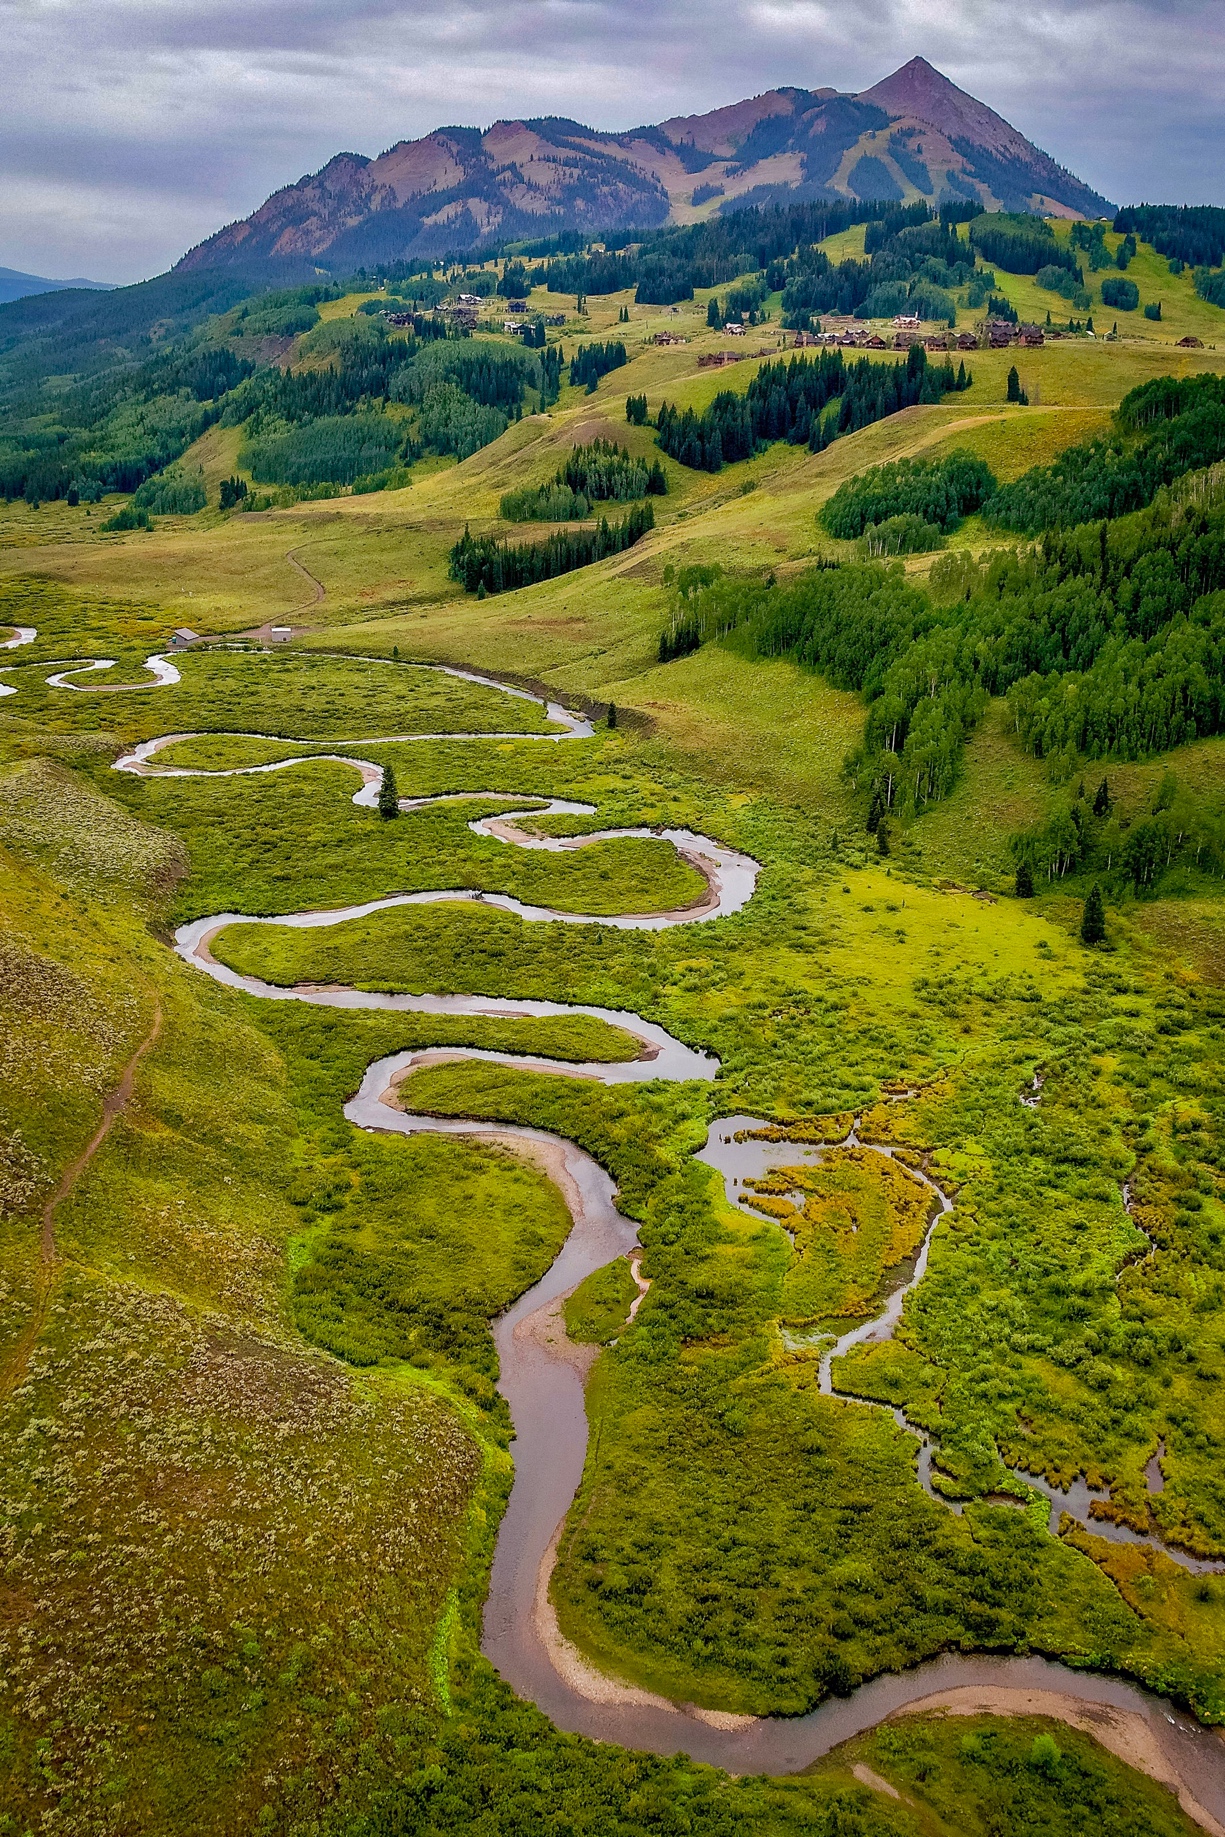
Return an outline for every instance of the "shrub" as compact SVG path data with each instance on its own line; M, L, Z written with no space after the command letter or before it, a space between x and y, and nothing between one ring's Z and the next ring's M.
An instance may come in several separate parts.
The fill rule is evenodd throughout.
M1057 242L1045 220L1031 215L1012 213L995 213L979 215L970 225L970 243L982 257L1011 273L1036 275L1043 267L1052 265L1078 270L1076 258L1071 249Z
M943 547L945 538L940 526L912 513L905 513L888 518L878 524L868 524L860 540L860 552L867 558L875 559L906 554L931 552Z
M1070 301L1074 301L1083 292L1083 283L1079 270L1071 270L1063 266L1048 264L1041 268L1034 277L1037 285Z
M132 504L153 514L194 514L205 507L206 497L203 475L199 472L189 475L167 472L145 482L137 491Z
M1161 321L1162 315L1161 301L1147 303L1143 309L1144 316L1147 320L1155 322Z
M1135 282L1123 276L1105 278L1101 285L1101 293L1103 304L1114 309L1122 311L1133 311L1139 306L1139 290Z
M473 539L467 530L449 553L449 577L462 583L466 591L482 595L509 590L565 574L633 546L654 524L653 507L648 503L633 508L622 522L611 525L603 517L595 529L555 533L540 541L518 545L499 542L492 535Z
M451 381L434 385L427 391L421 409L419 432L424 444L440 454L453 454L462 461L500 436L508 426L508 418L501 408L480 403Z
M822 509L819 518L833 536L848 540L864 535L869 527L908 515L942 533L956 528L965 513L977 511L994 495L997 483L987 463L969 452L958 450L939 461L903 460L877 467L844 481Z
M649 468L645 462L633 459L626 449L606 440L600 439L573 448L567 461L547 484L506 494L501 501L501 515L509 520L568 520L587 516L593 502L635 500L648 494L661 495L667 492L667 480L657 459Z
M131 503L123 506L99 526L102 532L118 532L151 528L148 510Z
M590 515L590 500L556 480L538 487L530 487L504 494L500 502L500 516L509 521L561 521L580 520Z
M292 485L323 482L352 483L356 478L384 470L399 454L404 439L401 427L383 414L370 413L347 416L329 416L280 432L251 439L244 447L240 459L258 482ZM459 398L470 408L475 407L466 397Z
M619 367L623 367L628 360L624 344L618 341L578 346L570 364L570 382L577 386L586 386L589 393L594 391L601 377Z

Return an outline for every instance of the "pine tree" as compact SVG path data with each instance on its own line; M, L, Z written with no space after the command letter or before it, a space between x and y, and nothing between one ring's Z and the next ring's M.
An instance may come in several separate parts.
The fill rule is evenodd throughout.
M876 834L878 854L883 858L890 856L890 840L888 824L882 819L879 824Z
M869 834L878 833L885 814L885 806L879 785L873 789L866 820L866 829Z
M1094 882L1085 901L1082 914L1081 937L1083 943L1090 946L1104 942L1106 937L1104 906L1099 884Z
M1034 894L1034 885L1031 867L1028 861L1023 860L1018 863L1015 879L1015 889L1016 897L1025 899L1032 898Z
M1107 778L1103 779L1094 797L1093 806L1094 815L1099 819L1103 818L1108 814L1112 804Z
M399 814L399 804L394 769L389 763L384 768L377 801L379 815L385 821L397 818Z
M615 729L617 726L617 711L615 703L609 702L607 713L606 722L608 729Z
M1013 403L1019 402L1021 393L1020 388L1019 375L1016 367L1012 366L1008 372L1006 398L1008 402Z
M718 298L713 294L708 304L707 315L707 326L712 329L720 329L723 322L719 308Z

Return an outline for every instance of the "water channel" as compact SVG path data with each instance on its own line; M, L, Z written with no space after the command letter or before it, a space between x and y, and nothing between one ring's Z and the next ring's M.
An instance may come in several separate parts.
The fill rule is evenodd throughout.
M1190 1717L1134 1686L1036 1657L941 1656L902 1674L882 1676L800 1718L756 1718L722 1714L671 1702L594 1671L562 1638L547 1594L557 1537L581 1480L588 1442L583 1382L593 1354L566 1339L559 1303L587 1275L637 1248L637 1226L617 1211L615 1186L605 1169L572 1142L532 1127L410 1113L399 1105L399 1084L415 1067L444 1059L471 1058L609 1083L658 1078L713 1080L720 1064L636 1014L580 1005L490 997L386 994L341 987L281 987L239 974L216 961L210 947L218 932L234 922L327 927L399 905L478 899L529 920L647 929L712 921L740 910L752 896L759 864L706 837L676 830L613 830L566 838L535 837L520 828L513 814L590 814L591 806L527 795L462 793L508 806L469 824L475 832L515 846L571 849L615 835L664 835L703 875L708 891L694 906L669 913L593 918L459 889L393 896L338 910L263 917L221 912L179 928L174 947L196 969L259 998L344 1008L509 1017L591 1015L622 1029L638 1043L637 1057L617 1063L567 1064L537 1056L463 1048L398 1053L372 1063L343 1113L359 1128L381 1131L454 1134L484 1139L534 1160L560 1185L574 1226L547 1273L492 1325L513 1426L514 1483L496 1543L481 1648L509 1683L565 1729L661 1754L682 1751L734 1772L791 1773L890 1715L951 1691L971 1692L985 1706L1002 1692L1040 1704L1046 1713L1128 1726L1149 1757L1135 1760L1179 1788L1186 1806L1209 1829L1225 1831L1225 1743ZM809 1166L840 1145L892 1156L891 1147L859 1139L856 1124L841 1144L778 1140L764 1120L736 1114L716 1120L698 1157L720 1173L732 1205L752 1204L751 1182L780 1167ZM927 1226L916 1256L899 1269L872 1317L821 1348L820 1390L852 1407L889 1408L838 1391L834 1365L853 1346L887 1340L901 1317L906 1295L923 1278L933 1232L953 1203L924 1166L904 1167L930 1194ZM1038 1477L1016 1471L1019 1485L1050 1498L1052 1534L1065 1511L1102 1537L1150 1544L1191 1570L1221 1569L1091 1514L1095 1497L1081 1480L1065 1493ZM231 772L194 771L156 763L159 752L190 735L171 734L144 743L116 762L116 769L146 776L223 776L281 770L325 756L316 752ZM590 724L553 703L546 714L562 731L548 734L395 736L396 740L491 738L533 741L590 737ZM930 1440L894 1408L895 1421L918 1439L917 1477L929 1494L954 1511L962 1509L932 1487ZM353 801L368 808L376 803L382 768L347 754L325 755L351 765L362 781ZM405 813L443 799L401 800ZM447 672L497 688L494 679Z

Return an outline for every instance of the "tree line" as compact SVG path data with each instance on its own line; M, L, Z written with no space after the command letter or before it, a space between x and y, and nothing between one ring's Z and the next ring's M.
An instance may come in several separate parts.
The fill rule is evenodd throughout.
M654 510L649 501L632 508L624 519L612 525L603 517L594 529L558 531L539 541L516 545L489 536L473 537L468 530L449 552L449 577L461 583L465 591L481 596L511 590L568 573L633 546L654 524Z
M920 809L952 788L965 740L990 697L1006 696L1020 742L1041 757L1142 758L1225 729L1225 503L1168 496L1129 518L1049 534L1041 544L1020 553L1000 550L981 564L955 551L936 560L927 591L908 583L900 567L868 563L822 566L784 585L714 579L679 597L659 647L664 661L720 637L751 656L783 657L820 671L837 686L859 690L868 704L862 744L847 764L852 777L880 788L887 808Z
M1034 468L1012 483L1002 486L985 510L988 520L998 527L1029 534L1103 518L1114 519L1151 503L1158 490L1191 470L1213 464L1225 456L1225 378L1209 375L1182 379L1160 377L1131 391L1117 408L1109 437L1066 449L1049 467Z
M576 447L547 483L507 493L501 498L500 515L512 521L581 519L587 516L593 503L603 501L632 501L648 495L665 495L668 482L658 459L650 464L632 457L625 448L602 438Z
M702 413L663 402L656 417L657 443L671 457L691 468L716 472L725 464L748 458L762 446L781 439L819 453L838 437L920 402L939 402L945 393L967 388L973 378L962 368L929 365L924 348L913 345L905 362L875 362L865 356L848 365L840 348L761 365L744 395L722 391ZM627 399L627 418L633 423L638 418L640 397Z

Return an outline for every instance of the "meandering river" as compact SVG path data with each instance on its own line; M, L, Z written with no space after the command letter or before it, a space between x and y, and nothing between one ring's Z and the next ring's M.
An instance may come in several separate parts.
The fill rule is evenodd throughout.
M792 1773L891 1714L939 1699L953 1708L1033 1709L1080 1723L1178 1791L1188 1812L1225 1837L1225 1744L1193 1719L1131 1685L1038 1658L939 1657L906 1673L882 1677L799 1718L741 1718L674 1703L593 1670L561 1635L547 1592L559 1530L581 1481L588 1439L583 1385L593 1352L568 1342L559 1303L584 1277L637 1247L636 1225L617 1211L615 1186L606 1171L572 1142L527 1126L415 1114L400 1107L398 1085L414 1067L444 1059L473 1058L612 1084L645 1079L714 1079L719 1061L636 1014L583 1005L489 997L383 994L342 987L280 987L237 973L216 960L210 947L219 932L234 922L327 927L399 905L478 899L529 920L652 930L731 917L752 899L759 864L707 837L680 830L620 829L561 839L528 834L513 814L590 814L593 807L564 800L494 792L455 794L504 805L469 824L475 832L513 846L571 850L615 835L664 835L705 878L706 894L685 910L604 918L558 911L463 888L395 896L345 908L262 917L220 912L179 928L174 947L196 969L259 998L334 1007L502 1017L589 1015L622 1029L638 1043L637 1057L616 1063L564 1063L532 1055L461 1048L395 1054L371 1064L344 1115L365 1130L475 1135L534 1159L560 1185L574 1225L550 1270L492 1326L514 1429L515 1480L495 1548L481 1647L509 1683L565 1729L663 1754L681 1750L735 1772ZM730 1115L714 1123L700 1157L722 1175L731 1204L753 1203L750 1182L774 1168L817 1161L832 1148L849 1145L889 1157L889 1146L860 1140L856 1125L841 1145L772 1140L762 1119ZM922 1244L869 1319L821 1348L820 1389L849 1407L888 1408L839 1392L835 1364L851 1347L888 1338L901 1316L907 1294L923 1278L933 1232L954 1204L928 1168L905 1166L930 1196ZM324 756L351 765L362 781L353 801L366 808L376 804L382 768L351 753L305 753L269 764L209 773L157 763L161 751L195 735L169 734L144 743L117 761L116 769L145 776L226 776L280 771ZM1103 1537L1153 1544L1189 1569L1218 1568L1090 1515L1094 1498L1082 1481L1064 1494L1040 1478L1018 1472L1015 1479L1051 1499L1053 1533L1065 1511ZM435 739L558 741L591 737L588 721L548 702L551 734L393 735L396 741ZM917 1437L919 1482L952 1511L961 1508L932 1487L930 1440L895 1408L897 1424ZM471 672L446 672L517 696L539 699ZM442 798L400 800L408 814Z

